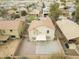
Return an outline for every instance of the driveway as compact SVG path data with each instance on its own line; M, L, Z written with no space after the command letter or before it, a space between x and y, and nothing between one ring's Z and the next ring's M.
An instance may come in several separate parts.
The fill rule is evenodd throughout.
M31 55L35 55L35 54L37 55L46 54L44 55L49 54L54 54L62 52L61 51L61 47L57 40L53 41L43 42L31 42L26 39L24 39L21 45L18 50L16 55L21 56Z

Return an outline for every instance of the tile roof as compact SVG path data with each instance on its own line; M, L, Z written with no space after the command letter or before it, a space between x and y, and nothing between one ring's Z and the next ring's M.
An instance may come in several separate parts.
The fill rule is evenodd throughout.
M15 21L9 20L11 21L5 20L6 21L1 20L0 23L0 29L18 29L20 22L21 21Z
M55 29L54 24L53 24L51 19L49 17L45 17L40 20L36 20L32 21L32 22L29 27L28 30L29 31L34 29L40 26L45 26L52 29Z
M75 38L78 38L79 36L79 25L78 25L74 22L70 20L60 20L56 22L62 32L66 37L68 40Z

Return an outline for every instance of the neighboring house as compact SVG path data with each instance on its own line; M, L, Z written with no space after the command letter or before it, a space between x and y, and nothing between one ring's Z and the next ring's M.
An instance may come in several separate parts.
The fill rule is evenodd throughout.
M34 9L28 13L30 14L28 15L33 15L38 16L40 13L40 11L36 9Z
M66 0L66 6L76 2L76 0Z
M9 15L14 14L17 12L14 10L8 10L8 14L11 14Z
M23 16L14 20L24 22L26 21L26 18Z
M63 49L64 47L65 53L66 55L70 57L67 58L74 59L79 59L79 29L79 25L78 25L74 22L70 20L60 20L56 22L57 26L56 33L57 38L59 38L62 43ZM76 58L77 56L78 58Z
M64 6L64 2L60 2L59 5L59 9L64 9L65 5Z
M34 20L30 25L28 29L29 35L29 39L32 41L40 41L45 40L43 41L49 40L53 40L54 38L55 27L54 26L50 18L49 17L46 17L42 18L43 19L36 21L38 20Z
M6 36L7 35L11 38L20 38L24 30L24 23L20 21L15 20L13 21L9 20L11 21L4 20L6 21L0 21L0 35Z
M56 22L59 28L68 41L71 40L76 40L74 39L79 37L79 25L78 25L74 22L70 20L60 20Z

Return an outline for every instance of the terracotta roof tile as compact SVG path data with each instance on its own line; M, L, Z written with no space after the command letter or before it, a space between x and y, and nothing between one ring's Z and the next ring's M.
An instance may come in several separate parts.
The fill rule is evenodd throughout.
M52 29L55 29L51 19L49 17L45 17L40 20L36 20L32 21L32 22L29 27L28 30L29 31L34 29L40 26L46 26Z
M78 25L74 22L70 20L60 20L56 22L60 29L66 37L68 40L73 39L79 37L79 25Z
M21 21L13 21L9 20L11 21L4 20L6 21L1 20L0 23L0 29L18 29L20 22Z

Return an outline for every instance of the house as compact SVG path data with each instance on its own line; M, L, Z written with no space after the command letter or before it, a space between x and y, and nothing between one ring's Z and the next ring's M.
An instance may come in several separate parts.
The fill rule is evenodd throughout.
M9 36L11 38L15 38L13 39L18 38L20 38L24 30L24 23L20 21L14 20L15 21L9 20L11 21L4 20L6 21L1 20L0 23L0 35L3 36Z
M32 22L29 27L28 29L29 35L30 42L31 41L41 41L45 40L43 41L49 40L53 40L54 38L55 27L54 26L50 18L48 17L43 17L45 18L41 18L41 20L36 20L32 21Z
M40 13L40 11L36 9L34 9L28 13L30 14L28 15L34 15L38 16Z
M55 27L57 27L56 32L57 39L58 37L62 43L62 46L65 51L65 54L70 57L67 58L74 59L79 59L79 29L79 25L74 22L70 20L60 20L56 22L57 26ZM77 56L78 58L76 58Z
M15 15L16 11L14 10L8 10L8 14L10 14L10 15L14 13Z
M56 22L61 31L64 35L68 41L71 40L75 39L73 38L78 38L79 36L79 25L78 25L74 22L70 20L60 20Z

